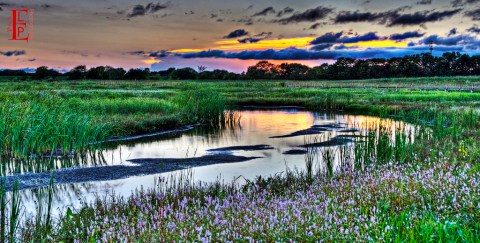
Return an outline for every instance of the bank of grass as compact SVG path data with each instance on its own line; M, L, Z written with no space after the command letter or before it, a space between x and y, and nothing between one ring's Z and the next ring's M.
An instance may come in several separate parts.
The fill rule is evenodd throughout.
M59 149L63 155L71 153L83 153L94 150L99 149L103 141L111 138L175 128L182 125L196 123L201 123L213 125L224 119L225 102L222 95L205 89L192 89L176 93L168 92L91 92L77 91L3 92L0 96L0 155L5 159L29 160L30 158L52 154L58 155Z
M56 104L51 99L43 100L33 100L26 102L5 102L0 105L0 154L3 159L9 159L28 160L36 156L50 155L52 153L56 154L59 148L61 148L61 152L67 154L71 152L79 153L97 149L97 145L106 138L110 131L109 124L101 124L86 114L79 114L71 110L66 106L62 104Z
M32 97L53 96L60 99L74 107L79 107L100 113L104 108L107 112L106 121L112 116L119 115L125 116L143 114L147 121L160 115L177 113L175 109L171 110L173 98L198 89L209 90L224 97L226 104L231 105L297 105L304 106L312 110L331 109L339 109L350 111L361 105L373 107L406 107L421 108L425 107L446 109L453 106L460 107L478 108L480 95L476 93L449 91L437 91L419 90L415 89L425 84L441 87L469 83L478 83L480 79L476 77L457 77L453 78L429 78L346 81L323 81L315 82L332 86L346 82L351 82L351 88L295 88L287 87L284 83L295 83L276 81L93 81L89 80L70 82L66 81L58 82L28 82L0 83L0 100L28 100ZM395 89L387 88L364 88L366 84L374 87L383 84L390 87L406 83L410 83L412 89L408 88ZM134 131L129 133L140 133L144 130ZM134 127L131 123L128 127ZM119 128L125 132L128 130ZM171 126L176 124L167 124Z
M281 81L94 81L90 80L53 82L0 82L0 104L13 105L32 103L44 104L43 110L37 113L48 115L60 110L89 119L89 123L93 126L103 127L105 137L119 137L170 129L197 122L208 123L218 118L222 108L246 105L274 106L287 105L303 106L310 110L347 111L345 112L388 116L397 112L414 110L431 113L461 110L479 110L480 93L435 91L421 91L414 88L428 82L444 86L466 83L475 83L480 81L479 77L451 77L446 78L426 78L346 81L320 81L315 83L330 85L337 83L348 82L354 85L350 88L290 88ZM372 86L383 84L395 85L409 83L413 85L411 89L364 88L365 84ZM22 120L12 117L17 122ZM52 116L44 121L52 120ZM39 115L36 119L43 119Z

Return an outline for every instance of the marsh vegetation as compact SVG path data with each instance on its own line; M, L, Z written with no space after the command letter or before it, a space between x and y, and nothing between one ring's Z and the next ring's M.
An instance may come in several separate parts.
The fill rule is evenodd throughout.
M364 81L359 81L357 86L347 88L291 88L284 82L174 82L94 81L46 83L40 82L0 83L1 182L0 190L1 236L4 241L36 242L53 241L111 241L200 240L223 241L263 239L267 241L280 241L285 239L339 241L359 240L370 241L475 241L480 235L480 163L478 109L479 93L419 90L413 87L429 80L408 80L413 88L363 88ZM37 217L24 220L17 182L7 184L7 178L19 173L40 172L54 173L57 168L76 167L85 157L93 167L92 158L101 161L106 139L164 130L198 122L215 131L228 129L228 124L237 126L242 117L232 109L239 105L268 106L301 106L314 110L369 114L388 119L362 125L358 123L336 129L345 131L332 137L321 134L297 134L303 143L292 149L306 151L300 157L304 159L304 169L286 168L284 173L232 182L224 181L202 184L187 174L158 179L155 187L140 189L127 198L112 194L77 208L68 208L56 217L52 217L53 179L46 187L36 189ZM454 81L461 83L477 83L479 78L469 77ZM381 81L367 81L373 84L396 85L393 80ZM292 135L293 131L275 135Z

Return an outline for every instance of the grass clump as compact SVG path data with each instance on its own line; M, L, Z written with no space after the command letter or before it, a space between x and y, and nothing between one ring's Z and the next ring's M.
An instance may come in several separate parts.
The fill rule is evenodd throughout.
M88 115L81 115L72 111L64 105L55 103L55 100L48 100L40 101L37 100L29 102L5 102L0 105L0 153L5 158L13 158L23 160L29 160L34 156L59 155L65 155L71 153L84 153L89 149L96 149L109 133L109 125L98 123Z
M188 90L182 93L176 98L174 102L182 112L183 116L189 122L198 122L210 125L214 125L217 124L224 119L224 111L226 107L225 101L222 95L216 92L210 90L204 89L199 90Z

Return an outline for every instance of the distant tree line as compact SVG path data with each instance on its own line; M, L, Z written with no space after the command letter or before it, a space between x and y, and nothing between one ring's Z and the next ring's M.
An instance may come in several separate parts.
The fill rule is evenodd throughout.
M471 56L464 54L450 52L452 53L445 53L440 57L435 57L428 53L388 59L381 58L363 59L341 58L332 64L323 64L319 66L311 68L305 65L295 63L291 64L285 63L279 65L275 65L266 61L259 62L254 66L249 67L245 75L250 79L276 79L299 80L317 80L322 79L335 80L369 79L384 78L420 77L443 76L459 76L480 75L480 56Z
M454 52L448 52L439 57L433 56L429 53L387 59L381 58L363 59L341 58L332 64L324 64L312 68L302 64L294 63L285 63L276 65L267 61L260 61L256 65L248 67L247 71L240 74L218 69L209 71L203 66L199 66L196 70L192 68L172 68L162 71L150 71L150 69L131 69L127 71L122 68L115 68L108 66L101 66L88 68L84 65L77 66L68 72L62 73L44 66L37 68L35 73L27 73L21 70L0 70L0 76L12 76L42 80L66 79L71 80L91 79L96 80L156 80L160 79L165 80L250 80L258 79L273 80L337 80L360 79L418 77L443 76L457 76L480 75L480 56L471 56Z

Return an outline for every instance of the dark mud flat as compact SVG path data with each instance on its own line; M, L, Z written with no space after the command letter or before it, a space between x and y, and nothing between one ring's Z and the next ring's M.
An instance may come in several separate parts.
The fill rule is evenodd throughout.
M260 145L256 145L238 146L225 147L213 149L206 150L209 152L215 152L234 151L255 151L266 150L270 150L274 149L273 147L269 145L262 144Z
M305 107L301 106L271 106L253 105L243 105L245 106L241 106L241 108L248 109L264 109L268 110L275 109L305 109Z
M337 139L344 139L359 138L365 138L367 137L363 135L347 134L345 135L339 135L334 138Z
M307 151L302 149L291 149L293 150L289 150L282 153L282 154L287 155L302 155L307 153Z
M307 144L299 146L300 147L304 148L313 147L330 147L346 145L347 144L353 142L353 140L348 138L342 138L336 137L326 141L320 142Z
M310 128L306 129L297 131L290 134L285 135L275 136L269 137L272 138L285 138L301 136L307 135L311 135L320 134L327 131L331 131L331 130L325 127L317 127L313 126Z
M360 132L360 130L356 129L342 129L344 130L339 130L338 133L353 133Z
M338 123L333 123L331 124L315 125L312 126L313 129L325 128L338 129L345 128L344 124Z
M197 126L200 124L196 124L192 125L189 125L170 130L161 131L153 133L137 135L125 137L109 139L104 142L124 142L126 141L137 140L152 137L156 137L164 135L179 134L189 131L195 128L195 126Z
M136 166L121 165L96 167L66 169L58 171L54 174L54 180L55 184L60 184L79 183L123 179L134 176L149 175L180 170L188 168L210 165L214 164L244 162L260 157L249 157L224 154L217 154L215 155L206 155L201 157L189 158L149 158L128 160ZM33 188L44 187L49 185L50 173L30 173L7 177L7 190L11 191L14 180L18 178L18 186L19 190Z

